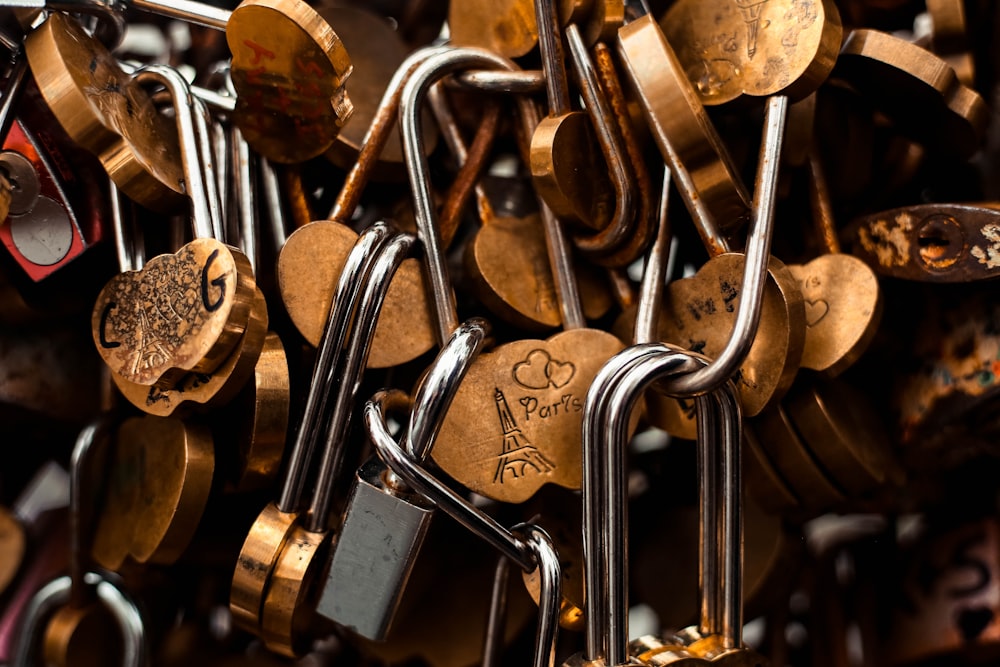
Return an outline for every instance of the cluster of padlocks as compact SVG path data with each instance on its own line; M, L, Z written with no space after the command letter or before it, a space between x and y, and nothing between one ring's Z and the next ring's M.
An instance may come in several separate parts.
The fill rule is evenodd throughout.
M1000 7L990 0L238 0L0 0L0 408L5 436L0 482L0 664L15 667L353 665L395 667L701 665L850 667L1000 663L1000 448L1000 300L990 296L1000 272L1000 135L988 102L1000 92Z

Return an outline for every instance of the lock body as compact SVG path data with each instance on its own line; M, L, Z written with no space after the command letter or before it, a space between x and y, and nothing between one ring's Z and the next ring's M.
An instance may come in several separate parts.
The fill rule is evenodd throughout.
M430 523L434 508L430 502L417 494L398 491L389 487L384 477L387 470L378 457L373 457L358 470L341 531L334 546L329 569L317 610L323 616L369 639L381 640L386 637Z

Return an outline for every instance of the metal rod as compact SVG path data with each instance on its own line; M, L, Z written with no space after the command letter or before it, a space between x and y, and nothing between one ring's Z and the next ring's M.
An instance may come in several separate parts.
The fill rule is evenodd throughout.
M342 368L331 378L334 384L330 415L325 425L326 437L305 528L311 532L320 532L326 529L333 506L332 500L346 451L347 436L380 312L392 279L399 267L409 254L417 238L410 234L395 233L376 249L374 261L370 273L362 280L363 292L345 339L346 351Z
M753 220L746 251L746 261L735 325L724 349L709 366L694 373L670 380L664 388L668 393L685 396L712 391L734 376L743 362L755 338L759 322L770 253L779 162L789 99L784 96L771 96L767 103L761 155L759 160L753 200Z
M225 31L227 24L232 12L203 3L190 0L128 0L128 5L135 9L219 30Z
M571 111L569 88L561 37L561 22L554 0L534 0L534 4L539 48L545 80L549 117L565 115Z
M430 169L424 149L421 112L428 88L439 79L457 70L476 67L481 68L518 69L513 62L484 49L472 48L456 48L432 55L416 66L403 88L400 103L400 125L404 152L413 198L413 208L421 241L424 246L425 267L432 295L438 329L438 340L442 345L459 323L454 293L450 283L429 179Z
M664 171L657 221L657 230L653 245L649 251L644 269L637 308L634 335L633 339L635 344L654 342L659 339L658 327L665 282L667 276L670 254L672 235L668 217L669 196L671 184L670 170L667 166Z

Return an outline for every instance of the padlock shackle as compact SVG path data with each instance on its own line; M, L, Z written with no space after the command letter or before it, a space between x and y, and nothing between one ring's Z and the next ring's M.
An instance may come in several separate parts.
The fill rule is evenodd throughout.
M626 166L628 153L613 111L601 86L598 74L577 24L571 23L566 28L565 32L574 71L578 80L578 86L594 130L596 139L606 164L615 195L615 207L607 226L596 234L576 237L575 243L579 249L587 255L599 258L615 251L635 229L635 219L636 210L634 178Z
M585 658L591 660L603 659L610 666L628 662L627 591L628 574L627 533L627 479L625 459L629 419L638 400L650 384L683 373L692 373L709 363L705 358L661 344L643 344L624 349L602 368L588 392L583 429L584 466L583 487L587 632ZM742 611L742 522L740 518L740 412L734 384L727 382L716 393L729 398L719 399L706 394L695 398L699 431L700 520L704 530L716 529L715 535L704 534L699 549L702 592L701 629L722 636L724 645L741 645ZM709 511L716 512L712 518L703 514Z
M466 528L484 540L525 571L533 571L536 566L531 548L526 542L469 502L414 461L393 437L386 422L385 415L388 410L409 409L409 401L404 392L397 390L381 390L372 396L364 405L364 421L370 439L376 451L387 467L413 489L427 498ZM431 414L429 419L443 419L448 406L444 405L440 414Z
M332 377L332 402L327 409L329 416L325 425L326 435L305 528L311 532L320 532L326 529L332 507L337 478L343 463L351 420L382 306L392 280L401 264L410 254L417 239L412 234L395 232L377 248L371 270L362 283L363 291L344 343L344 362L341 370Z
M771 96L767 101L760 155L756 175L752 206L752 220L745 251L746 256L740 297L733 329L724 347L709 365L693 373L679 376L666 382L663 388L664 392L679 396L689 396L712 391L731 379L743 363L755 339L760 322L764 288L767 281L780 160L789 100L786 96ZM693 195L685 189L690 186L690 179L685 180L685 173L672 164L670 168L686 203ZM698 218L692 209L692 217Z
M385 224L376 223L362 232L348 256L339 277L318 349L302 417L293 441L286 472L276 505L279 512L288 513L297 512L302 502L309 467L320 435L321 424L326 412L327 399L331 392L333 378L343 368L342 350L352 315L360 295L360 286L370 271L375 259L375 252L391 235L391 229Z
M232 12L209 4L192 0L128 0L128 5L134 9L222 31L226 30L227 24Z
M565 60L561 35L562 25L555 0L534 0L534 6L539 49L545 80L546 96L549 116L559 116L571 112L571 106L568 77L565 66Z
M90 544L84 542L92 535L92 517L86 515L95 491L104 486L104 480L97 484L86 484L86 472L95 470L106 471L107 445L109 441L110 419L106 414L84 427L77 436L71 455L69 470L69 531L70 553L68 570L71 583L69 603L80 608L91 600L91 588L85 584L84 577L89 564Z
M515 71L519 69L514 62L485 49L468 47L445 49L426 58L413 70L402 90L399 109L400 131L407 171L412 191L414 215L424 251L426 267L438 331L438 339L442 346L459 324L455 299L451 285L444 255L437 214L431 189L429 163L425 152L422 131L422 111L428 90L436 81L458 70L474 68L489 68Z
M419 65L435 54L446 52L451 47L437 46L421 48L410 54L397 68L386 89L373 116L371 123L360 143L361 147L357 159L345 178L337 198L327 218L348 224L360 200L364 187L368 182L398 118L403 88Z
M194 238L214 238L221 241L221 236L216 233L215 219L219 216L211 210L212 201L205 169L211 164L211 149L205 154L208 139L206 119L201 112L204 108L191 92L188 84L176 69L165 65L149 64L136 69L134 76L139 83L155 82L164 86L172 99L175 113L185 183L184 188L191 201L191 215Z
M106 606L117 622L122 632L123 643L122 666L127 667L147 667L150 662L144 618L137 603L118 583L114 574L101 572L87 572L83 578L85 584L94 588L99 601ZM43 662L40 656L35 655L38 634L55 611L70 602L72 583L69 576L63 576L49 582L37 591L29 602L20 621L11 667L35 667Z
M639 344L657 342L658 338L659 318L662 308L663 293L666 280L672 273L672 234L668 214L669 199L671 183L671 169L665 165L656 222L656 231L653 242L647 254L637 304L633 335L633 344Z
M562 579L559 557L551 538L542 528L528 523L507 529L438 480L414 461L392 436L385 421L385 410L409 408L409 402L405 394L398 390L383 390L378 392L365 404L364 417L369 436L379 456L390 470L401 478L412 488L430 500L464 526L496 548L502 556L517 564L527 573L538 568L541 588L533 667L552 667L555 658ZM433 401L429 404L414 403L412 413L429 413L428 419L442 421L450 403L449 399L436 405ZM430 390L427 395L435 397L442 395L440 391Z
M412 411L408 423L405 450L416 461L421 464L429 455L444 421L444 417L465 376L485 345L492 329L488 321L474 316L458 327L438 354L414 394L413 404L423 409Z

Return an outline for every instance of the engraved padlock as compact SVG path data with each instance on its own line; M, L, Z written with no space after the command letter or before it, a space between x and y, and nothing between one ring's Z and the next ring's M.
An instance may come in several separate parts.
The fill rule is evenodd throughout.
M356 473L354 484L333 550L325 583L317 608L319 614L369 639L382 640L386 637L433 515L434 506L392 474L377 456L372 456ZM417 392L416 403L422 402L423 393L441 384L452 396L489 335L490 327L485 320L474 318L460 326L441 350ZM433 423L421 414L414 414L409 423L405 446L416 460L422 462L426 457L440 424Z

